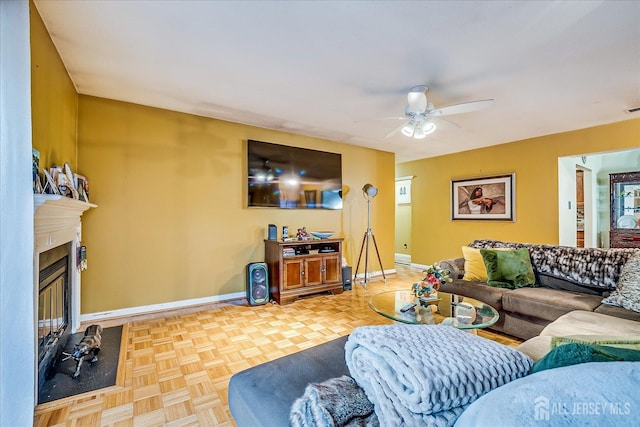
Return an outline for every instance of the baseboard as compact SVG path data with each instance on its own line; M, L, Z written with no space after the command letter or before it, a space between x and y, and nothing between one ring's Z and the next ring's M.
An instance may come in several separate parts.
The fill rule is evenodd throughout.
M382 271L377 270L379 271L372 271L368 272L367 277L369 278L374 277L378 277L378 276L382 277ZM391 269L387 270L384 270L385 275L394 274L396 273L396 269ZM364 278L364 273L360 273L355 275L355 278L360 279Z
M409 254L395 253L395 263L401 264L404 265L411 265L411 255Z
M125 317L130 317L166 311L177 310L202 305L246 298L246 292L235 293L192 299L142 306L132 307L101 312L89 313L80 315L80 323L89 323L114 319ZM369 278L381 276L383 272L379 271L372 271L367 274ZM397 273L395 269L384 269L385 275ZM354 277L364 279L364 273L360 273Z
M188 308L194 306L223 302L247 297L245 292L239 292L230 294L218 295L207 297L192 299L142 306L133 307L108 311L84 314L80 314L80 323L84 322L103 321L123 317L129 317L158 312L174 310Z
M411 268L422 269L426 269L430 266L428 265L426 265L415 263L411 263L410 266Z

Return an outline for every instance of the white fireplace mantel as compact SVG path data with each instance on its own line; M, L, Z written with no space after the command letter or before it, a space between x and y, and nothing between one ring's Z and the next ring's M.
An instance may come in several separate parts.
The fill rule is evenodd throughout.
M58 195L54 195L34 194L34 218L35 250L37 254L73 240L78 236L80 224L80 217L85 211L92 207L97 207L97 205L76 200Z
M71 242L71 254L76 255L81 241L81 222L80 218L85 211L97 205L57 195L34 194L34 283L35 299L37 305L39 258L40 254L61 245ZM80 327L80 273L77 263L76 256L72 256L71 262L72 266L70 276L72 293L71 310L71 329L73 333Z

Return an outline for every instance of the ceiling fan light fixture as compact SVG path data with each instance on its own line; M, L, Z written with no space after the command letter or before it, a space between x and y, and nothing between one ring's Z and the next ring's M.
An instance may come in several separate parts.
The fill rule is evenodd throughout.
M415 139L424 139L427 135L424 131L424 126L421 125L416 127L413 137Z
M412 120L402 127L401 131L403 135L416 139L424 139L428 135L432 133L436 130L436 124L430 121L425 121L421 123L417 123L413 120Z
M413 137L416 130L416 126L413 120L403 126L401 130L402 134L408 137Z
M437 127L435 123L433 122L425 122L422 127L422 129L425 135L428 135L432 133L436 130Z

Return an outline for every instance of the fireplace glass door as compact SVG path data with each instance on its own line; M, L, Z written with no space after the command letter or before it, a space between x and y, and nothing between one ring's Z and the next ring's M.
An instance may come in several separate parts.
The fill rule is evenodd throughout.
M38 312L38 326L37 324L38 338L39 360L42 360L49 348L57 342L59 337L63 334L69 321L69 299L68 295L69 289L69 276L68 272L69 264L69 260L68 253L64 251L64 255L40 270Z
M64 303L65 277L58 277L41 291L39 295L39 307L38 338L41 346L45 346L61 333L66 324L64 317L65 316Z

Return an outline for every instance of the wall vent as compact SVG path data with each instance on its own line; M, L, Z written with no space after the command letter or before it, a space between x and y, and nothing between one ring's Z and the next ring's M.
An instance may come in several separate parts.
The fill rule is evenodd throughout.
M635 107L623 110L627 113L635 113L640 112L640 106L636 106L638 107Z

